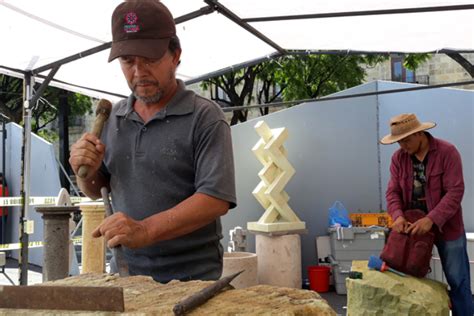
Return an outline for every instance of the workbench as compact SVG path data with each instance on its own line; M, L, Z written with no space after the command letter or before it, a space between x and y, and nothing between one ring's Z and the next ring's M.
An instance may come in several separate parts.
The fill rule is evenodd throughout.
M337 315L334 311L320 295L313 291L263 285L259 285L243 289L232 289L221 292L199 307L190 312L189 315L313 315ZM161 284L154 281L151 277L141 276L121 277L109 274L94 274L90 273L59 280L43 283L44 286L54 285L71 286L85 286L122 287L124 294L125 310L124 314L136 314L173 315L172 309L177 302L209 285L213 281L192 281L186 282L172 281L167 284ZM120 313L103 312L65 311L9 309L0 309L0 315L90 315L116 315ZM96 299L106 299L101 296Z

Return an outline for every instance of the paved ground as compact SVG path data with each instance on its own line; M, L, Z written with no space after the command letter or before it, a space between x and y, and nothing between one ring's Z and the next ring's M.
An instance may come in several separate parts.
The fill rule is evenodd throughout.
M320 293L320 294L328 303L335 311L338 315L346 315L346 311L347 297L346 295L340 295L335 292L335 290L334 290L324 293Z
M18 261L7 257L7 263L3 270L0 269L0 285L13 285L11 284L19 285L19 272ZM38 284L42 282L42 278L41 267L36 266L30 264L28 272L28 285Z

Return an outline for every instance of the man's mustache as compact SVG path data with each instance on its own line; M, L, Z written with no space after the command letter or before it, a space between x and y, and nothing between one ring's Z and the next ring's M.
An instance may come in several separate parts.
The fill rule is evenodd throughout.
M136 88L138 84L139 85L150 85L159 86L159 82L158 81L146 80L140 80L136 82L134 82L133 87Z

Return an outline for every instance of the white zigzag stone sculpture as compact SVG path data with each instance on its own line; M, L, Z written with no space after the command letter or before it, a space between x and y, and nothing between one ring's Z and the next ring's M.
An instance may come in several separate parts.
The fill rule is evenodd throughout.
M264 167L258 174L262 181L257 186L252 193L265 210L258 222L249 222L247 228L252 231L271 232L301 230L305 230L305 223L301 221L293 211L288 204L289 196L284 190L291 177L294 175L295 171L287 159L287 153L283 145L288 137L288 132L286 128L282 128L270 129L264 121L259 121L255 126L256 131L261 137L252 150Z

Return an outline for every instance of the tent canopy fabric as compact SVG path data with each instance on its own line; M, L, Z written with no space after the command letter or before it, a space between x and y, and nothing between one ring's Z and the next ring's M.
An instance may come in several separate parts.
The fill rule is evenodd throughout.
M182 43L183 52L177 76L186 81L204 77L210 73L249 61L293 51L323 52L328 51L348 52L352 51L371 52L442 52L448 50L460 52L474 52L474 2L465 0L399 0L395 1L367 0L334 0L330 1L294 0L290 1L276 0L251 1L247 0L192 0L180 1L162 0L177 19L207 7L206 13L178 24L177 31ZM3 45L0 51L0 73L19 76L23 73L101 45L111 41L110 16L121 0L97 1L93 0L73 1L49 0L0 0L0 16L2 20L1 38ZM130 93L117 62L107 63L108 49L62 65L56 75L52 85L98 97L108 93L126 95ZM40 73L47 76L49 70Z

